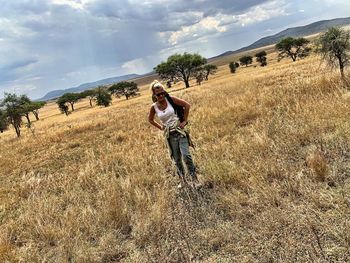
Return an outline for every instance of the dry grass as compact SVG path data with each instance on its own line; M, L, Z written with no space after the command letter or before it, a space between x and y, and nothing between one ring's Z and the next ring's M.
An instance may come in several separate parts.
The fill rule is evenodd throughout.
M194 154L205 188L198 192L176 190L177 178L172 176L172 167L160 134L146 122L151 99L145 90L139 98L117 101L109 108L89 108L87 101L78 103L76 112L67 117L59 113L54 103L45 107L40 121L34 123L33 130L24 130L22 138L16 139L13 129L0 136L0 262L77 262L81 263L136 262L348 262L350 258L350 146L349 99L338 78L338 72L326 74L315 56L295 63L287 61L276 63L276 54L269 54L269 67L264 68L256 67L240 68L236 75L229 74L227 65L220 67L219 72L203 85L177 91L176 94L192 103L191 118L192 135L197 145Z

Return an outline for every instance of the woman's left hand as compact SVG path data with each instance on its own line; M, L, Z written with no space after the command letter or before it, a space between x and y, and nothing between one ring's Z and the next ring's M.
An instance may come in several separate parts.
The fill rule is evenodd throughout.
M179 128L182 129L186 126L187 122L185 121L184 121L179 124Z

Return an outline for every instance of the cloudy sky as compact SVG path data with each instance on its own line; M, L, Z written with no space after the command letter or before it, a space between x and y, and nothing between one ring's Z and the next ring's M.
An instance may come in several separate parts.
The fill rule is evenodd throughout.
M151 71L153 67L173 53L197 52L206 57L214 56L229 50L233 50L252 43L262 37L276 33L289 27L303 25L320 20L350 16L350 0L344 0L183 0L0 0L0 98L5 91L28 95L33 99L41 97L49 91L56 89L63 89L100 79L133 73L141 74Z

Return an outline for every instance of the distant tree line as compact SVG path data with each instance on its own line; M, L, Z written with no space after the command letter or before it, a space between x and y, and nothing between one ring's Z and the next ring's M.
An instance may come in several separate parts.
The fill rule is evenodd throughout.
M118 83L114 84L108 88L104 86L99 86L98 88L84 91L79 93L66 93L59 97L56 102L61 112L68 115L75 110L74 106L80 99L88 98L89 100L90 107L93 107L93 101L95 101L96 105L106 107L110 105L112 101L112 95L118 98L125 96L127 100L132 97L139 95L139 89L136 83L132 82L123 81Z
M253 57L250 55L245 55L239 58L239 63L234 61L230 62L229 64L229 68L231 73L235 73L237 69L240 66L245 66L247 67L253 63ZM267 55L266 51L261 51L255 54L256 61L262 66L262 67L267 66Z
M350 32L340 27L332 27L320 35L314 43L316 53L320 55L322 60L326 62L330 68L339 68L341 79L347 84L349 83L346 79L344 70L346 66L349 66L350 62ZM287 37L280 40L275 46L278 53L278 62L285 58L290 58L294 62L299 59L302 59L310 55L312 50L310 41L301 37L299 38ZM249 55L245 55L239 58L239 63L234 61L229 63L229 68L231 73L235 73L239 65L248 67L253 61L253 57ZM261 67L267 66L267 55L266 51L261 51L255 54L256 62L260 63Z
M31 101L27 95L18 95L10 93L5 93L3 98L0 102L0 132L3 133L11 124L15 130L18 137L20 137L23 124L23 117L26 121L26 125L29 129L33 123L30 117L31 112L37 121L39 118L39 110L47 103L39 101ZM97 105L106 107L110 105L112 100L112 94L119 98L119 97L124 96L128 99L135 96L139 95L137 84L133 82L125 82L127 81L114 84L108 88L100 85L98 88L77 93L66 93L59 97L56 102L61 112L67 115L75 110L75 104L80 100L87 97L89 100L90 107L93 107L93 101L95 101Z

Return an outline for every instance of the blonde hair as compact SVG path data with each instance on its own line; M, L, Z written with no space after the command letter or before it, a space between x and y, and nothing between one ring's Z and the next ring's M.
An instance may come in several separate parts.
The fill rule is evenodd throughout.
M154 93L154 89L157 88L162 88L164 91L164 87L158 80L154 80L150 85L150 89L153 95Z

